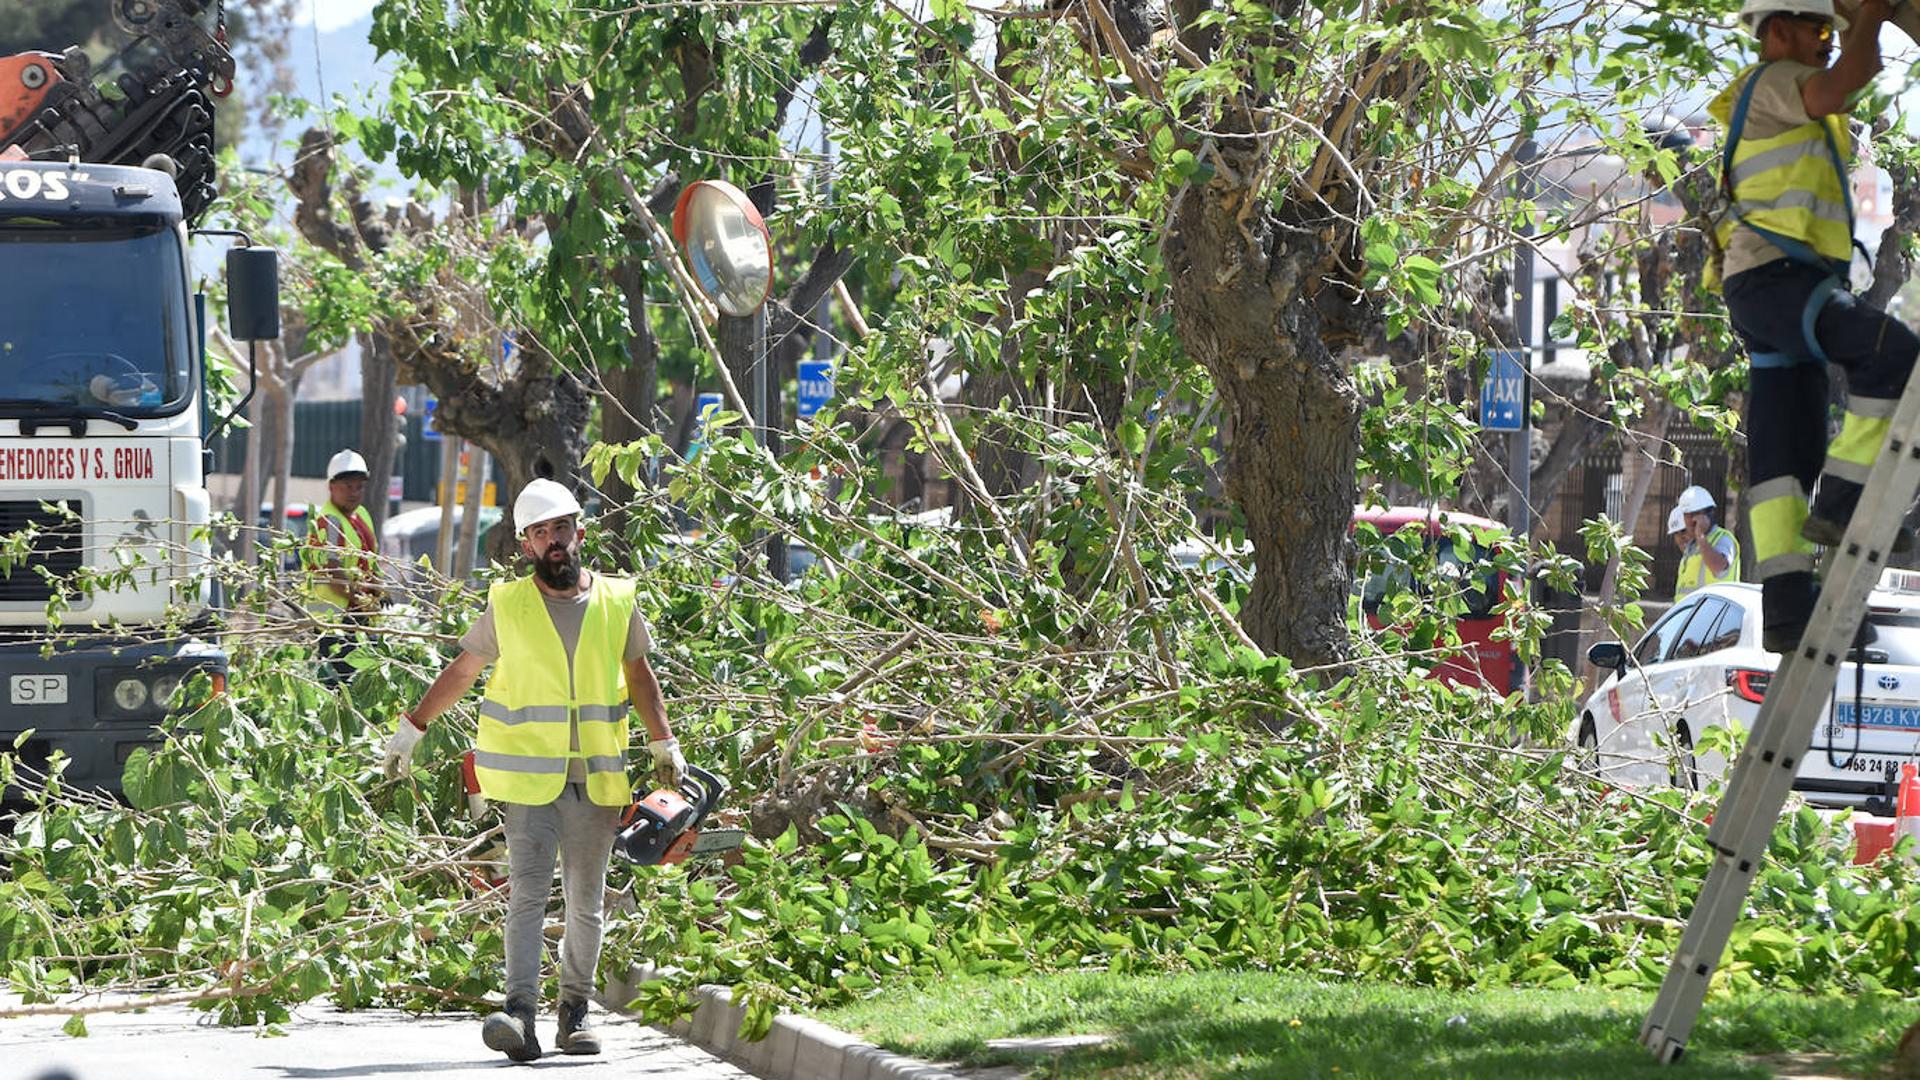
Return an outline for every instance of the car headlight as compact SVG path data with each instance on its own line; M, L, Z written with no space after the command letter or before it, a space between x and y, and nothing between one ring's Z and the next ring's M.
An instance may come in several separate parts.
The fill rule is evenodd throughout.
M148 696L148 686L138 678L128 677L120 680L114 685L113 694L115 703L122 709L130 712L139 710L146 704Z
M153 684L152 696L155 703L163 709L172 709L178 700L181 684L180 676L169 674L160 677Z

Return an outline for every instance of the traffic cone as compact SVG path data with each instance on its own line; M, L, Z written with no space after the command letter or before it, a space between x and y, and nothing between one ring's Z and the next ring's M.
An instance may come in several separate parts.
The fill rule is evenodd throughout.
M1903 763L1900 767L1900 777L1896 805L1896 824L1893 838L1896 843L1900 836L1914 837L1915 842L1915 852L1920 854L1920 767L1913 763Z

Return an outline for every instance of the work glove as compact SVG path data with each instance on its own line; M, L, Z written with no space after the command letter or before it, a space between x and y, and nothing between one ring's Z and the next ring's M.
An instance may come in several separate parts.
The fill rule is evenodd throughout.
M677 790L687 775L687 765L676 738L653 739L646 745L654 765L654 776L656 785Z
M398 719L395 731L386 743L383 764L385 774L390 778L399 778L407 769L414 750L425 731L419 726L410 714L403 712Z

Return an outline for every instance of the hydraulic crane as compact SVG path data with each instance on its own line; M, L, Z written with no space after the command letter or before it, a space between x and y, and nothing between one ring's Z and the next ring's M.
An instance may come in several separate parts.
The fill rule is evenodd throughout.
M76 45L58 53L33 51L0 58L0 155L38 160L77 159L94 164L139 165L158 153L171 159L187 222L194 224L214 196L214 100L231 93L236 63L227 47L222 0L110 0L113 22L134 39L105 65L119 73L109 81L97 78L87 55Z

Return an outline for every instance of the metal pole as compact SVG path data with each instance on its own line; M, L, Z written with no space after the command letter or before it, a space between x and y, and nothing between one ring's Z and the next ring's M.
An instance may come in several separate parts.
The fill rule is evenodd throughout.
M754 311L750 333L752 365L753 405L758 426L756 430L756 442L763 446L767 444L767 434L773 423L767 412L769 377L766 352L766 314L763 306Z
M1534 300L1534 253L1531 245L1525 242L1534 232L1530 215L1518 229L1522 242L1517 250L1514 271L1514 300L1513 311L1517 349L1521 352L1523 370L1530 374L1525 383L1529 403L1532 359ZM1531 536L1530 480L1532 436L1529 407L1523 403L1520 428L1510 435L1508 468L1513 492L1508 518L1511 531L1523 542ZM1532 163L1537 153L1537 145L1528 139L1519 149L1515 157L1520 166L1518 196L1523 201L1531 199L1533 194Z
M1534 301L1534 251L1528 240L1534 232L1530 213L1522 222L1518 232L1522 241L1517 250L1514 272L1514 319L1516 342L1524 377L1519 429L1510 435L1508 468L1513 491L1509 514L1509 528L1517 540L1524 545L1530 540L1532 512L1530 486L1532 432L1530 411ZM1533 198L1532 163L1537 153L1537 145L1530 139L1522 143L1516 156L1520 168L1518 194L1523 202ZM1514 659L1523 702L1531 700L1531 674L1520 667L1517 655ZM1525 576L1519 584L1530 607L1533 600L1531 576Z
M768 346L768 317L764 303L753 315L753 337L755 414L759 422L760 444L777 456L780 449L778 433L782 417L777 399L772 387L771 359ZM782 584L786 581L787 563L786 542L782 533L775 531L767 537L768 574L773 583Z

